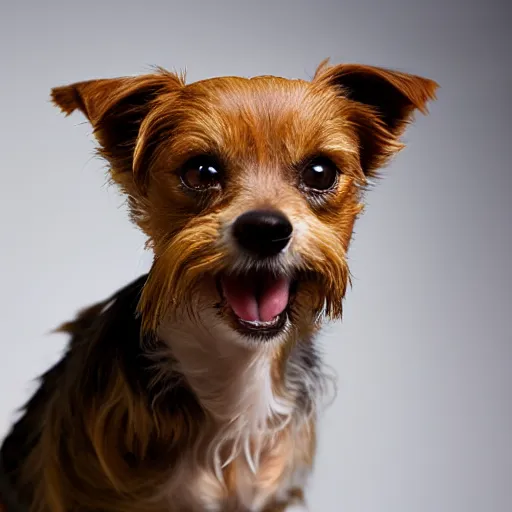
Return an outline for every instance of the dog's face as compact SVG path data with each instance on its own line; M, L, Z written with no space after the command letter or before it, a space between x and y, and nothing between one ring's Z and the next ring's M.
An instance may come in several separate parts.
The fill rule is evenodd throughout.
M341 305L349 277L346 255L356 217L361 210L361 194L367 179L402 146L398 140L415 109L425 111L426 102L434 96L436 83L423 78L367 66L345 65L329 67L323 64L311 81L264 77L248 79L229 77L212 79L186 85L181 77L162 71L140 77L89 81L54 89L52 98L68 114L78 107L87 115L95 130L102 155L110 162L112 178L128 196L133 219L148 236L156 257L140 303L145 329L154 330L165 315L186 311L200 316L205 309L214 309L223 324L246 339L261 341L280 337L291 330L307 333L324 313L333 318L341 316Z

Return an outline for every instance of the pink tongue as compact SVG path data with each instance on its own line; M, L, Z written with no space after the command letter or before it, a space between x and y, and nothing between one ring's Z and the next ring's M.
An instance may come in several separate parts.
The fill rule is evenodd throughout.
M267 322L272 320L283 312L287 306L289 299L289 293L290 283L288 279L280 277L282 278L270 279L267 281L259 298L259 309L260 321Z
M222 284L225 297L228 303L238 317L246 321L253 321L269 322L284 311L288 303L290 282L285 278L272 278L268 277L261 287L261 292L258 298L256 295L255 284L249 279L227 277L222 280Z

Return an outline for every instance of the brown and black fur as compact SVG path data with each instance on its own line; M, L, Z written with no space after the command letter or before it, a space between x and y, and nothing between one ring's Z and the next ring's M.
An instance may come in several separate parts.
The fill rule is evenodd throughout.
M72 493L68 502L71 510L82 503L82 492L97 510L105 510L126 483L128 474L145 467L145 471L157 473L162 464L169 464L175 454L195 433L202 421L202 412L190 389L176 375L176 383L165 394L161 394L160 384L152 385L153 373L141 340L141 322L135 311L147 276L143 276L107 300L94 305L80 313L75 320L62 326L61 330L70 334L71 340L63 358L41 377L39 388L24 408L24 413L4 442L1 453L3 467L13 489L18 489L16 498L27 507L35 500L51 500L51 492L44 496L37 495L39 489L25 483L31 481L30 472L43 474L49 480L44 487L51 489L58 484L57 493ZM92 471L103 472L102 465L106 461L117 470L115 481L109 482L104 489L94 487L94 496L90 496L91 489L83 480L84 475ZM50 481L52 473L63 475L66 480ZM173 432L173 426L177 423L181 426L179 433ZM35 446L43 447L34 458ZM173 438L180 443L178 447L173 442ZM145 484L142 480L139 484L142 489ZM130 484L135 483L128 477Z
M59 510L51 502L51 491L41 496L41 489L55 489L56 494L67 495L68 510L81 510L85 499L90 505L89 510L117 510L117 496L125 489L135 496L135 484L139 497L150 496L157 480L163 481L186 444L192 444L206 419L204 412L183 377L179 374L167 376L174 381L172 386L155 378L154 359L147 356L158 349L158 342L141 337L141 322L137 307L147 275L143 275L111 297L80 312L74 320L63 325L58 331L69 333L71 339L62 358L40 378L39 388L23 408L23 415L14 425L4 441L0 453L0 495L7 506L6 512L26 512L33 501L48 500L48 510ZM83 479L91 471L104 472L103 462L116 469L115 478L107 478L105 489L91 487ZM308 349L296 352L294 357L314 375L318 370L318 359L312 344ZM312 406L305 389L298 404L303 411ZM49 479L40 487L34 487L32 477L37 473ZM302 489L294 489L290 499L302 499ZM275 512L284 509L285 503L277 503L268 510ZM53 483L50 479L52 475L60 475Z
M249 79L227 77L186 84L183 77L160 69L145 76L87 81L53 89L52 99L67 115L79 109L92 124L101 156L109 163L110 177L127 197L131 218L146 235L155 259L150 272L107 299L85 310L60 329L72 337L63 358L42 376L39 386L1 447L0 493L8 512L200 512L213 509L225 512L279 512L294 504L305 504L304 483L290 483L300 467L309 471L314 463L317 400L325 380L314 341L324 319L341 319L342 303L350 278L346 255L367 183L403 146L399 139L416 111L426 113L426 103L435 97L436 82L413 75L365 65L330 65L323 63L311 81L264 77ZM242 257L223 237L232 222L248 209L263 207L283 211L293 222L307 226L292 242L289 258L272 263L270 272L294 275L286 314L288 328L271 340L239 334L239 322L218 287L219 279L237 269ZM245 386L228 388L230 373L262 359L267 386L255 400L257 413L260 401L272 411L265 419L265 432L247 434L250 456L242 453L225 412L231 410L230 394ZM196 155L214 155L224 171L222 186L201 193L183 185L183 170ZM337 173L330 189L320 194L304 187L303 173L317 153L330 160ZM190 477L198 476L208 507L180 494ZM225 338L204 338L211 343L205 347L197 333L210 329ZM199 365L206 373L199 377L191 371L204 350L212 350ZM238 436L247 409L242 402L235 415ZM208 393L218 384L223 392L218 405ZM210 461L212 452L228 462L221 470ZM253 451L258 453L260 466L246 470ZM285 412L277 412L277 397L286 402ZM262 272L263 263L253 261L251 271ZM242 384L259 384L257 372Z

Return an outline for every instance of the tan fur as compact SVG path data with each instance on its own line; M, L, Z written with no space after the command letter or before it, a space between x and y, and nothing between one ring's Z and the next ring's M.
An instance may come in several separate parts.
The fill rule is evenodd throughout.
M67 372L42 412L41 437L24 464L20 486L32 495L30 512L104 511L108 512L285 511L288 506L305 502L303 479L314 463L316 407L298 413L299 390L287 377L291 358L300 345L311 343L324 318L339 319L350 276L346 257L355 221L362 209L362 193L368 181L403 146L399 138L416 109L425 113L427 100L433 99L437 85L433 81L404 73L363 65L330 65L324 61L311 82L273 77L226 77L185 84L184 77L160 69L145 76L87 81L53 89L51 98L67 115L78 109L91 121L101 154L109 162L111 178L127 196L132 218L145 234L156 258L138 304L147 357L155 361L154 386L163 388L148 407L144 393L135 390L114 358L104 387L88 401L81 398L79 382L96 369L86 366L104 341L95 323L108 304L102 303L85 311L62 329L87 340L69 356L76 360L77 375ZM291 221L296 233L282 260L283 267L296 269L302 276L289 328L264 349L236 337L228 322L220 323L212 306L219 300L213 276L242 263L228 236L231 224L245 211L260 208L280 209ZM224 166L226 183L221 192L212 191L199 198L182 189L179 171L191 155L214 154ZM329 158L342 171L335 189L316 199L308 197L297 183L297 169L318 153ZM197 400L170 404L162 397L177 384L169 376L180 374Z

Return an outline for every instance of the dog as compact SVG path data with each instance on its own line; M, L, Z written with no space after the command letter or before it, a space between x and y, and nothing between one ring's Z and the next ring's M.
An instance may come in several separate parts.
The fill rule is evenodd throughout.
M154 258L150 271L112 296L84 310L59 329L71 338L62 360L47 371L2 445L0 491L6 511L72 512L268 512L308 510L305 489L314 465L317 417L329 380L315 341L324 322L339 319L350 275L346 257L356 218L361 213L368 184L404 145L400 138L417 111L427 114L427 104L436 97L437 83L424 77L360 63L333 65L324 60L310 80L286 79L273 76L212 78L187 84L184 75L156 68L146 75L90 80L52 89L52 101L67 115L79 110L92 125L100 156L108 162L110 178L126 196L131 219L145 233Z

